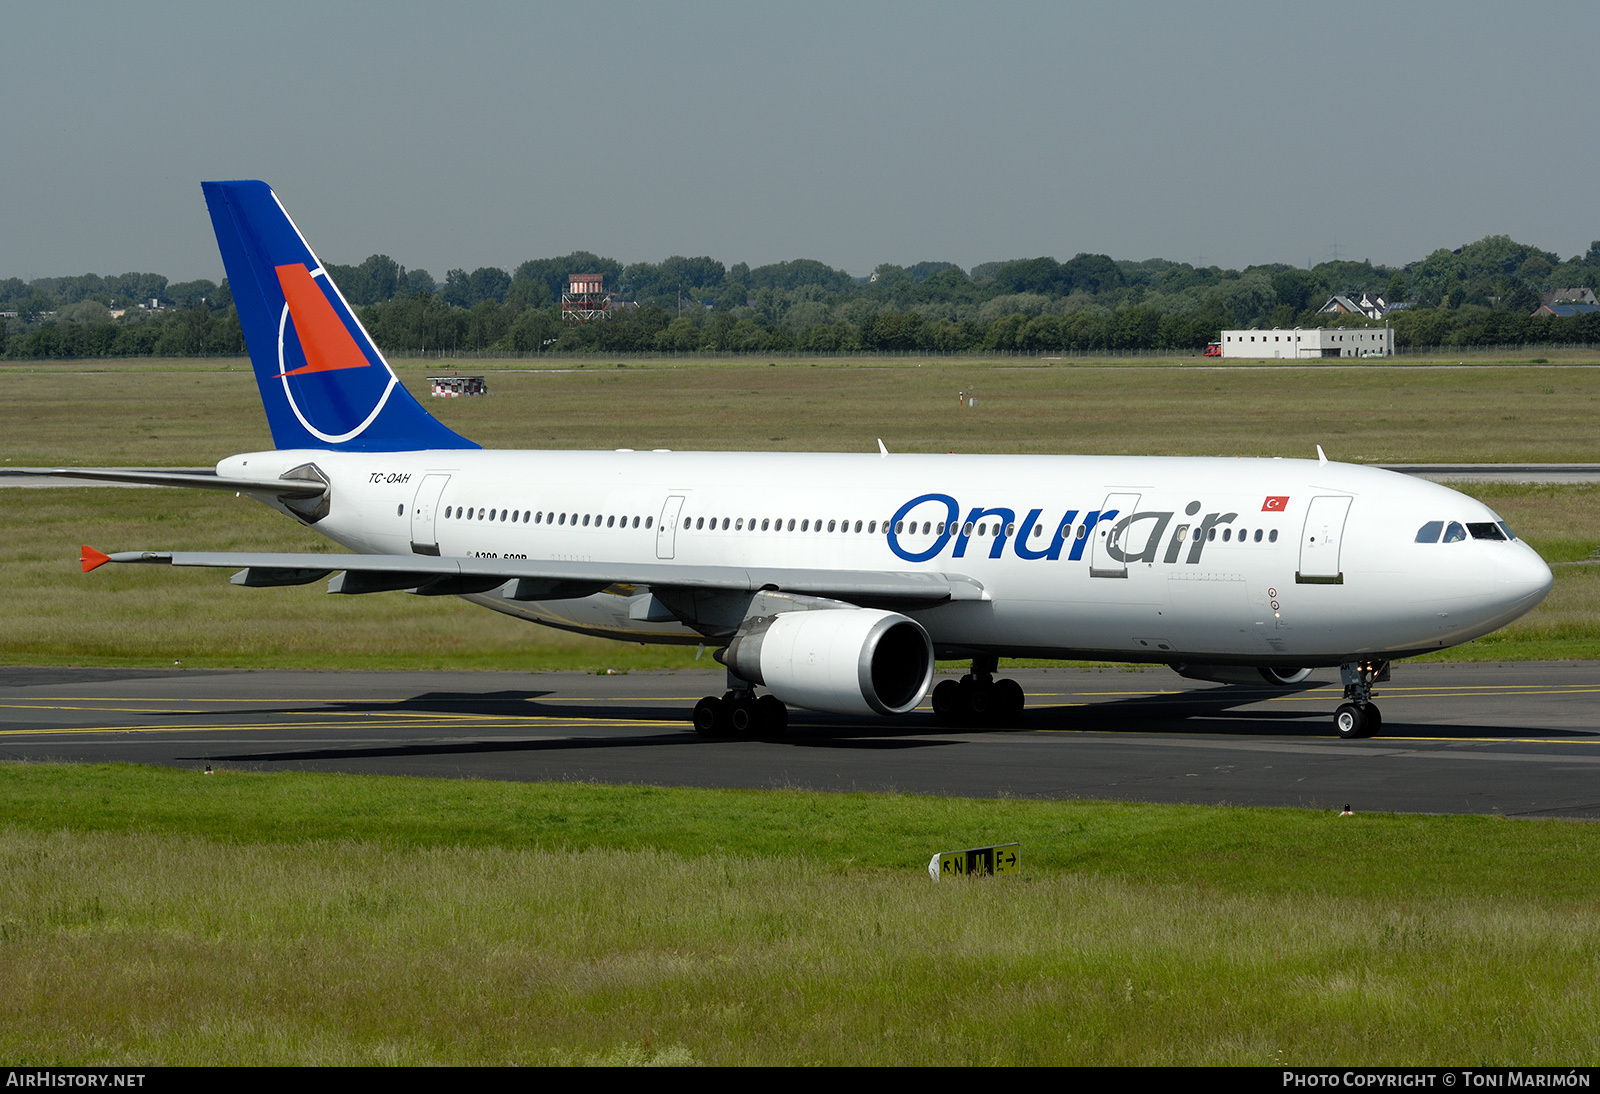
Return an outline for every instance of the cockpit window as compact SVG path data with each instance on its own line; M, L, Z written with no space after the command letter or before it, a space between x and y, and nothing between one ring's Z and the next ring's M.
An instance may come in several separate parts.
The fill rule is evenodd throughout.
M1443 521L1429 521L1422 526L1417 533L1415 543L1438 543L1443 527Z
M1513 541L1518 539L1505 521L1501 520L1496 522L1500 529L1504 532L1507 539Z
M1443 543L1449 543L1462 541L1467 538L1467 533L1460 523L1454 521L1450 522L1443 535Z
M1479 523L1469 523L1467 527L1473 539L1478 540L1489 540L1504 541L1506 537L1499 524L1492 522L1483 522Z

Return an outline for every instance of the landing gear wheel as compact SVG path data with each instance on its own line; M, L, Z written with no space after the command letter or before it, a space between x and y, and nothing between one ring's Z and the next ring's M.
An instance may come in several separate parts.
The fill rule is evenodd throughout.
M719 697L709 696L703 698L696 704L693 714L693 722L696 732L703 737L714 738L727 736L731 729L728 706L727 702Z
M993 686L985 681L981 681L969 675L962 678L958 686L961 691L965 711L972 721L980 723L988 721L993 703Z
M1364 708L1352 703L1344 703L1337 708L1334 719L1335 729L1341 739L1357 739L1367 735L1370 721L1369 712L1374 708L1368 707Z
M758 737L763 729L760 706L754 697L746 697L730 701L723 701L729 710L729 723L733 735L740 737Z
M1025 707L1025 695L1020 685L1010 679L1003 679L996 682L991 692L991 721L997 724L1014 724L1020 719Z
M757 713L759 717L760 732L764 735L773 737L781 736L786 732L788 720L788 712L785 704L774 696L767 693L756 700Z
M1379 708L1370 703L1363 709L1367 722L1362 736L1369 737L1375 737L1382 731L1382 717Z
M954 724L960 722L966 714L963 691L960 684L953 680L945 679L934 688L932 695L932 706L936 719L943 724Z

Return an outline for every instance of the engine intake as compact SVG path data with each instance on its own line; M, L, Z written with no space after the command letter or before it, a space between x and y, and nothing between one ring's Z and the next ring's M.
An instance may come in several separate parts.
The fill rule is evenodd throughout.
M882 610L849 607L830 610L800 610L746 620L719 659L742 678L764 686L782 702L810 709L843 714L902 714L914 709L926 694L934 672L934 654L930 638L920 625L904 615Z

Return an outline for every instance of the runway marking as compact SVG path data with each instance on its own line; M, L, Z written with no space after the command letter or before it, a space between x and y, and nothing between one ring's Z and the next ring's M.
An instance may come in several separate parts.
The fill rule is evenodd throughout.
M1514 693L1519 696L1532 696L1579 695L1600 692L1600 688L1569 688L1555 687L1532 690L1534 686ZM1437 697L1446 698L1450 697L1427 694L1411 694L1409 689L1384 688L1380 690L1374 689L1373 699L1420 699ZM1323 693L1291 696L1269 696L1261 700L1252 700L1252 702L1326 702L1337 696ZM1496 697L1497 692L1474 692L1474 696L1489 698ZM1250 705L1241 703L1237 705Z
M227 733L251 731L275 731L349 729L349 724L323 724L308 722L279 722L178 726L127 726L48 728L17 730L0 730L0 737L112 734L118 735L190 733ZM685 721L630 721L599 719L561 719L528 725L526 729L567 729L604 727L623 728L689 728ZM471 720L465 720L448 728L485 730L492 728ZM512 740L514 736L488 738Z
M81 710L95 712L143 713L173 715L204 714L205 710L186 710L166 708L111 707L95 706L55 705L39 703L37 704L0 704L0 709L43 710Z

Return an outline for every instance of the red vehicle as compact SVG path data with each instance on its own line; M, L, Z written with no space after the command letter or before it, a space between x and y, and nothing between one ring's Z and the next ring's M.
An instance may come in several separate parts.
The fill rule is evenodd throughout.
M1203 355L1205 357L1222 357L1221 342L1210 342L1205 349Z

